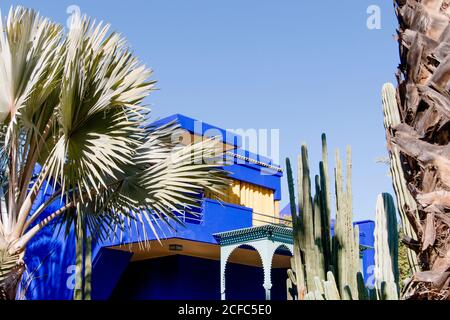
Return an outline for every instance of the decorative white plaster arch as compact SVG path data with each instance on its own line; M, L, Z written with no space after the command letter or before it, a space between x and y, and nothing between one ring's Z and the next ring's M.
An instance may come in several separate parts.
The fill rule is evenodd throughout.
M285 227L270 225L237 230L214 235L216 239L221 246L221 252L220 256L221 262L220 278L221 288L221 299L226 300L226 269L228 261L232 253L238 248L245 246L249 246L255 249L261 258L264 275L264 281L263 286L265 290L265 294L266 300L271 300L271 295L272 281L271 276L272 262L276 251L281 247L286 247L293 255L292 233L292 229Z
M283 243L281 244L276 248L274 253L279 250L279 249L284 248L289 251L292 256L294 256L293 247L293 245L291 244L287 244Z

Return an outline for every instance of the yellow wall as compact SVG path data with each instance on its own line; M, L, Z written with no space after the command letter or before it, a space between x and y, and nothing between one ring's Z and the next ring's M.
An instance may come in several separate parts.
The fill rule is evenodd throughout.
M209 139L208 137L204 137L199 135L193 134L185 130L180 138L180 143L183 145L190 145L194 143L198 143ZM224 152L232 150L235 148L233 145L227 144L223 144L223 150Z
M236 180L232 180L232 183L223 196L221 196L206 194L207 198L217 199L227 203L243 206L253 209L253 225L256 226L263 225L269 223L278 223L280 209L279 202L274 200L274 191L260 186Z

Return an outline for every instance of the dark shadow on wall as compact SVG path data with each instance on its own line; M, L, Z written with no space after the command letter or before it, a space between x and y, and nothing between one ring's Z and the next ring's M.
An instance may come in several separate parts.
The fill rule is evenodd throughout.
M219 290L219 276L220 266L218 261L210 260L178 255L130 263L122 276L111 297L112 300L216 300L220 299Z
M112 294L111 300L220 300L220 262L218 261L179 255L165 257L142 261L131 262L123 274ZM263 286L263 271L261 267L253 267L229 263L227 269L227 300L252 300L261 301L265 299L265 294ZM273 274L273 281L274 285L272 297L275 300L283 300L286 296L286 269L274 269Z

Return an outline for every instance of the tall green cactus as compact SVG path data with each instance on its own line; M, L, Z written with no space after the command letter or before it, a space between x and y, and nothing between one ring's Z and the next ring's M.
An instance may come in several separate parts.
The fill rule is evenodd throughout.
M415 201L407 187L403 172L400 152L395 145L389 144L388 146L390 157L390 166L393 185L396 195L397 201L397 205L401 219L403 233L409 242L417 241L417 236L413 225L419 225L419 220L418 216L417 205ZM397 106L396 89L392 84L388 83L383 86L382 93L382 97L384 117L384 124L388 138L392 133L393 128L401 123L399 111ZM407 254L410 267L412 272L418 272L420 269L416 253L412 250L408 249Z
M347 156L344 185L343 163L337 150L336 155L336 167L334 171L336 208L336 217L334 227L334 234L331 238L331 230L330 185L328 173L328 164L326 136L322 135L322 160L319 166L319 175L315 177L315 194L312 196L307 146L303 145L298 161L298 177L297 181L298 201L298 208L296 202L294 180L290 159L286 161L289 192L294 233L294 256L291 263L292 269L288 271L288 293L289 299L325 300L364 300L381 298L386 299L395 299L394 289L398 288L398 279L397 254L394 240L397 236L395 213L395 207L392 202L392 197L385 195L381 197L381 203L377 207L377 232L376 237L380 246L377 263L382 271L379 277L377 289L369 290L365 287L364 281L360 268L359 228L353 225L353 216L351 174L352 169L351 154L351 148L347 147ZM390 263L385 262L388 258Z
M385 193L378 196L376 207L376 223L374 235L375 235L375 281L378 297L382 300L398 300L399 296L399 289L398 285L399 281L398 256L398 227L394 202L393 197L389 194Z
M288 288L292 289L288 290L288 296L292 297L292 301L296 298L302 300L306 291L305 286L305 276L304 274L302 258L300 254L295 254L291 262L291 267L292 269L288 279ZM292 167L289 159L287 159L287 175L288 185L290 197L290 201L292 220L293 229L294 235L294 248L295 252L300 252L300 247L302 247L300 241L303 237L303 233L300 224L300 220L297 214L297 209L295 201L295 190L292 169ZM294 287L296 288L297 292L292 292ZM299 173L301 169L299 165ZM299 189L301 185L299 182ZM300 173L299 177L302 175Z
M351 171L352 167L351 160L351 148L347 147L346 182L345 187L343 183L342 163L338 150L336 154L335 185L336 195L336 215L333 241L334 271L337 277L338 285L340 292L344 299L350 299L357 296L357 291L356 274L360 271L359 256L359 234L355 238L355 231L353 225L352 199L351 182Z
M295 203L295 189L293 180L292 169L289 159L287 159L287 172L291 201L291 207L292 219L294 227L294 245L296 252L304 252L294 256L298 291L298 297L302 298L306 290L312 290L314 287L314 277L317 276L323 278L325 273L325 269L323 265L324 261L318 258L322 254L323 248L321 241L321 235L322 229L320 226L320 210L314 209L321 207L317 196L313 201L311 194L311 186L307 147L303 144L301 154L298 160L298 170L299 174L297 183L299 192L299 206L297 215L297 207ZM316 191L318 187L316 178Z

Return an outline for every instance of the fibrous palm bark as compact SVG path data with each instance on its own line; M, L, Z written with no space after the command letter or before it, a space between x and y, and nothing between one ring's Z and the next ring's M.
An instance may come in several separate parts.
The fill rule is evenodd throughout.
M410 247L416 251L422 271L415 273L405 292L405 298L416 299L449 299L450 264L450 85L450 0L394 0L395 8L399 23L398 36L401 62L397 76L398 80L397 99L401 122L388 135L388 144L396 145L401 152L404 175L409 188L417 203L420 222L413 225L417 236L417 243L409 243Z

